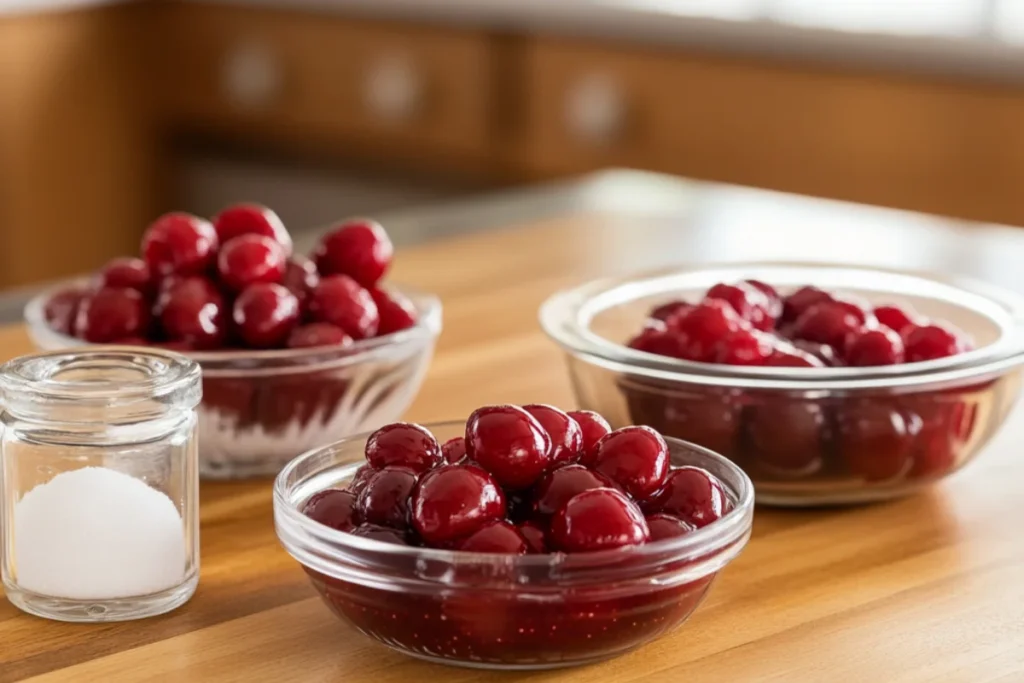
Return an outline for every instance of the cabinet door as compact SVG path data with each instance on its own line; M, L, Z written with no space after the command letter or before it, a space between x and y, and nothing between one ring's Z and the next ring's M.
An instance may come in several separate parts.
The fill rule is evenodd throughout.
M446 28L348 19L293 10L275 10L220 6L174 5L163 8L164 48L154 52L162 74L160 100L165 102L172 123L239 130L252 143L254 135L283 136L310 144L342 145L387 154L421 153L426 150L472 155L483 153L488 138L489 60L487 39L483 34Z
M906 75L860 72L758 59L697 53L666 47L643 48L551 38L530 40L523 55L527 86L520 161L540 175L560 175L613 165L668 172L692 177L990 220L1024 222L1016 185L1024 170L1024 133L1016 122L1024 115L1024 90L990 85L947 82Z

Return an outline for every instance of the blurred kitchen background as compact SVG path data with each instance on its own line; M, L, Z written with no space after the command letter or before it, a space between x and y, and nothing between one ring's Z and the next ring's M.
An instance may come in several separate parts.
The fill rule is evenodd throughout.
M0 288L20 287L93 269L113 255L133 252L148 221L172 207L209 215L236 199L260 201L276 209L304 245L332 219L359 214L402 216L388 227L398 244L530 218L514 199L496 216L438 214L430 209L541 181L561 181L606 168L628 168L991 222L1024 225L1024 0L264 0L206 1L0 0ZM636 207L671 207L682 186L636 175L635 190L616 186ZM891 248L883 240L850 240L862 250ZM542 212L546 195L532 195L529 211ZM756 201L743 215L758 222ZM776 219L763 230L787 229Z

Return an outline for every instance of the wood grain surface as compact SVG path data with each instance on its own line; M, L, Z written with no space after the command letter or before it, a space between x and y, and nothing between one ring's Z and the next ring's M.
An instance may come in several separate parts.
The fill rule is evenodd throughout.
M1018 411L981 459L928 493L891 503L837 510L782 511L758 508L751 544L722 574L707 600L685 626L638 651L592 667L526 674L504 674L431 665L388 651L341 623L320 603L299 567L278 545L273 528L269 481L202 485L202 570L199 590L190 603L165 617L116 625L69 625L33 618L0 601L0 681L157 681L493 681L766 681L1005 682L1024 680L1024 546L1019 529L1024 510L1024 462L1016 446L1024 435L1024 420ZM426 383L407 417L419 421L462 417L481 403L542 401L567 406L574 402L559 350L543 336L536 322L536 307L551 291L592 276L684 261L686 233L677 222L581 215L433 244L400 253L395 277L440 293L445 303L445 330ZM31 350L22 328L0 329L0 352L5 358Z

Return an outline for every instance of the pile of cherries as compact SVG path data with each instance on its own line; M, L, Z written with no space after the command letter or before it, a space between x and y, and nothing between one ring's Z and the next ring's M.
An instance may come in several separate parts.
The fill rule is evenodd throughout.
M369 220L349 220L335 227L319 243L311 259L293 253L292 239L277 215L268 208L248 203L228 207L210 221L184 213L165 214L148 227L141 242L141 258L116 258L101 269L88 287L62 291L50 297L45 307L45 319L54 330L94 343L150 344L178 350L267 349L336 346L405 329L416 323L416 310L402 295L378 287L392 260L393 246L381 225Z
M763 493L774 483L789 487L794 481L851 485L937 478L956 468L960 454L976 428L981 386L962 390L806 397L784 392L735 390L626 376L620 382L633 421L649 425L668 435L697 443L730 457L745 469ZM972 349L972 342L962 331L894 305L870 306L865 302L806 285L784 297L768 284L751 280L733 284L717 284L697 303L674 301L652 309L642 331L628 343L634 349L691 361L732 365L807 368L888 366L950 357Z
M735 365L809 367L842 366L882 366L931 360L955 355L971 349L973 343L963 332L946 324L926 319L909 309L891 305L873 307L852 297L843 297L812 286L805 286L784 297L770 285L754 279L732 284L718 284L709 289L700 302L671 301L651 311L642 331L628 343L633 349L690 361Z
M659 433L648 427L632 426L612 431L602 416L589 411L565 412L549 405L479 407L467 420L464 435L441 444L422 426L405 423L389 424L372 434L365 445L366 464L358 470L348 488L324 490L313 495L302 508L307 516L334 529L390 543L477 552L515 554L558 552L575 553L620 548L687 534L718 519L730 509L730 502L720 482L703 468L671 466L668 445Z

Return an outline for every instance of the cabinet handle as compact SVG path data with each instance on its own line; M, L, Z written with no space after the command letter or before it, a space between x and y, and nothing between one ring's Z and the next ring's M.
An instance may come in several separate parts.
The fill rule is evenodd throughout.
M369 65L364 74L363 91L364 106L372 115L386 122L397 123L406 122L414 118L422 110L424 85L422 76L411 60L406 56L390 55L379 58Z
M283 83L283 68L280 60L269 46L256 42L246 42L234 46L226 55L222 64L221 83L225 96L231 103L240 108L251 109L263 108L271 104L280 93Z
M605 75L593 74L582 78L570 87L567 93L565 103L565 113L566 125L571 135L581 141L594 146L607 146L619 139L624 133L627 115L627 104L626 97L619 85L611 78Z

